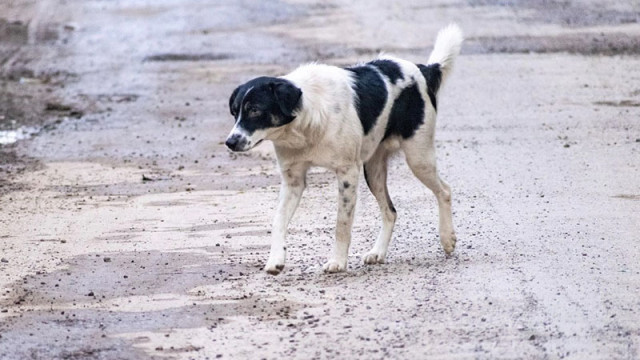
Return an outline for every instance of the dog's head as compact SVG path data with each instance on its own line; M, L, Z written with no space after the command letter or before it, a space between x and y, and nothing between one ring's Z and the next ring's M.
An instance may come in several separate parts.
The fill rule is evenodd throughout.
M229 100L229 108L236 121L234 127L226 140L226 145L233 151L247 151L269 137L276 129L289 123L295 119L295 113L300 106L302 91L291 82L282 78L268 77L259 77L237 87L233 92Z

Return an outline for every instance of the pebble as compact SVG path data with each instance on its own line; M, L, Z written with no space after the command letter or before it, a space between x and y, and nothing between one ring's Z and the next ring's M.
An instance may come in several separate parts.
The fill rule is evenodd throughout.
M2 258L1 257L0 262L4 263L8 263L9 262L6 258Z

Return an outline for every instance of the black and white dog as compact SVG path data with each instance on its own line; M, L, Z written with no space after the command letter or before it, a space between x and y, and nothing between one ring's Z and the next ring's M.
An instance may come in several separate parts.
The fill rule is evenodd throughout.
M457 242L452 222L450 188L437 174L434 137L438 92L439 88L450 72L463 40L461 29L453 23L439 32L432 52L426 65L416 64L397 58L382 55L376 60L346 68L317 64L303 65L283 77L259 77L240 86L233 91L229 101L230 111L237 121L225 143L232 151L247 151L266 139L273 142L282 177L279 204L273 225L271 250L265 269L269 274L278 274L284 268L286 252L285 239L288 225L297 207L306 184L306 172L312 166L324 167L337 172L339 192L339 205L336 229L336 240L332 255L324 265L324 272L337 272L346 270L360 170L364 168L364 176L368 186L378 202L382 215L382 228L374 246L364 257L365 264L384 263L396 218L396 211L389 196L387 186L387 160L391 154L401 149L414 175L436 195L439 208L439 233L442 246L446 254L452 253Z

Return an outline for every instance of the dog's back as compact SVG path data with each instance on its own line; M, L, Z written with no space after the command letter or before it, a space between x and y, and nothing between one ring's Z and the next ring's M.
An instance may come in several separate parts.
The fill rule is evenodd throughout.
M319 133L325 134L327 142L335 144L324 144L334 147L346 143L359 145L360 160L366 162L380 145L397 149L401 141L413 137L417 130L425 125L425 131L432 135L437 109L437 95L442 83L450 72L455 58L459 53L463 35L457 25L450 25L439 32L434 48L426 65L414 63L388 55L382 55L370 62L345 68L341 68L320 64L308 64L300 67L291 73L283 77L302 89L303 97L299 124L304 128L323 128ZM350 121L355 115L359 121L358 125Z

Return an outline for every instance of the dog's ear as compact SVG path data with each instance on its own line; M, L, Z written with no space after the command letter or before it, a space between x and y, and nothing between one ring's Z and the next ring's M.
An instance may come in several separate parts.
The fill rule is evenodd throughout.
M293 112L297 109L302 93L301 89L300 89L291 83L287 81L272 83L271 87L276 99L279 106L281 110L286 116L291 117L293 116Z
M235 106L236 98L238 95L240 87L237 87L232 93L229 100L229 109L231 114L235 117L237 114L237 113L239 106Z

